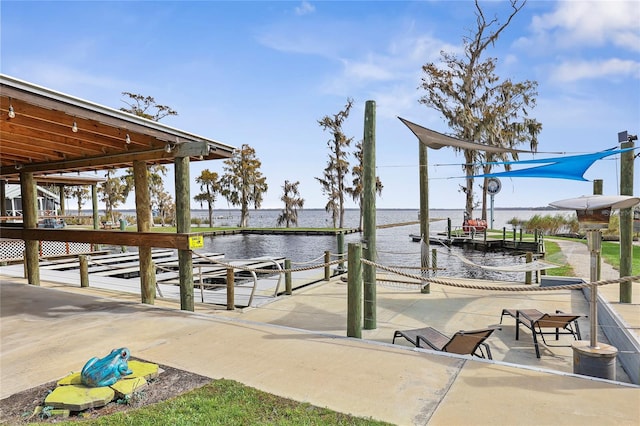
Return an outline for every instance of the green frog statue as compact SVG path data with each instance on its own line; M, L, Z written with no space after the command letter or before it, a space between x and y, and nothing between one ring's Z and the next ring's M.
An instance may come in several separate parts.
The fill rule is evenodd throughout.
M134 373L128 368L128 360L130 357L130 352L128 348L113 349L106 357L101 359L94 357L87 361L81 372L81 381L85 386L92 387L96 387L111 386L124 376Z

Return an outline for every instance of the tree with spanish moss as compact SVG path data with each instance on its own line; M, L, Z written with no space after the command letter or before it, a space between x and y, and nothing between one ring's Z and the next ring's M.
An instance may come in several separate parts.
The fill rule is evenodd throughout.
M152 121L158 121L168 116L176 116L179 114L170 107L165 105L157 104L154 97L146 96L129 92L122 92L122 95L126 96L130 101L122 101L129 107L127 108L121 107L120 110Z
M221 188L221 194L227 199L229 203L235 206L239 205L241 209L240 227L247 227L249 218L249 206L252 205L256 208L260 208L263 198L263 194L269 189L265 178L260 171L261 162L256 156L255 150L247 144L243 144L240 149L234 150L232 157L224 160L224 169L225 173L220 180Z
M129 108L120 107L120 110L152 121L159 121L168 116L176 116L179 114L169 106L158 104L154 97L128 92L121 93L129 99L123 101ZM167 167L161 164L153 164L147 168L151 205L158 210L162 203L163 209L167 209L167 198L165 194L164 183L164 178L167 172ZM124 184L123 190L125 199L127 198L131 190L134 189L134 178L133 167L125 169L125 173L121 178ZM164 217L160 212L161 224L164 224ZM152 219L151 222L152 227L154 223Z
M113 175L114 171L109 169L106 174L106 180L99 185L98 191L101 195L100 200L105 203L105 212L107 220L114 222L116 218L115 217L113 211L119 204L123 203L127 199L124 195L124 183L120 178Z
M361 140L356 143L354 155L357 161L356 165L352 166L351 173L353 177L352 186L345 189L346 191L358 205L360 210L359 217L359 229L363 229L363 213L362 209L363 201L363 175L364 171L363 158L363 141ZM378 195L381 195L383 189L383 185L378 175L376 176L375 191Z
M463 56L442 51L440 63L427 63L422 67L423 75L420 87L426 91L419 102L440 112L446 120L454 135L461 139L499 147L512 149L523 143L529 143L532 151L537 150L537 137L542 127L540 123L528 116L530 109L534 108L537 94L537 81L514 82L509 79L501 80L496 74L497 58L482 59L487 47L494 45L502 33L526 4L526 0L509 0L511 10L502 24L497 17L488 19L477 0L475 4L476 29L463 39ZM490 173L492 166L491 161L517 160L517 152L512 151L498 154L485 154L476 150L462 149L465 159L463 169L467 177L466 184L460 187L466 196L465 213L468 217L473 217L474 197L473 189L474 181L473 177L479 170L478 162L484 162L483 173ZM483 187L483 218L486 218L486 178Z
M291 182L285 180L283 187L282 185L283 193L281 199L284 203L284 208L279 216L277 220L277 225L279 226L283 224L288 228L292 225L298 226L298 209L302 209L304 205L304 199L301 198L298 190L299 181Z
M200 186L200 193L194 196L194 200L199 202L202 208L203 201L207 203L208 209L209 227L213 227L213 209L217 196L221 191L221 185L218 174L217 172L213 172L208 169L204 169L198 177L196 177L196 181Z
M314 177L322 185L322 192L326 195L328 200L325 206L325 210L331 214L334 228L344 228L344 211L346 187L345 181L349 173L348 149L354 137L347 137L343 131L342 126L344 122L348 117L353 104L353 99L348 98L344 109L332 116L327 115L317 122L324 131L329 131L332 137L326 142L329 149L329 158L322 177Z
M77 212L78 216L81 216L82 205L87 201L91 199L91 192L87 186L81 185L75 186L63 186L63 192L66 209L67 211L69 208L69 200L74 199L77 203Z

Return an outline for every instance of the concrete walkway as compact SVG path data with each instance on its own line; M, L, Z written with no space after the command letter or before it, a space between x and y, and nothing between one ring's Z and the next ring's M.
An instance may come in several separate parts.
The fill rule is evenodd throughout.
M489 340L495 361L488 361L412 348L402 344L390 345L394 330L430 325L450 335L459 329L478 328L497 323L502 308L531 308L588 313L588 304L579 290L532 292L489 291L432 285L432 294L424 295L415 288L390 283L378 285L377 329L363 331L363 339L346 338L346 285L338 279L310 287L261 307L227 312L197 303L195 314L178 310L175 301L158 300L156 306L140 305L135 295L49 283L38 287L26 285L22 279L2 278L0 286L0 358L1 398L80 370L85 361L93 356L104 356L114 347L129 346L134 357L179 368L214 378L229 378L264 391L346 413L383 420L400 425L525 425L640 424L640 387L571 374L572 349L542 347L542 358L535 358L530 332L524 331L516 342L514 321L507 321ZM584 339L588 339L588 324L581 324Z

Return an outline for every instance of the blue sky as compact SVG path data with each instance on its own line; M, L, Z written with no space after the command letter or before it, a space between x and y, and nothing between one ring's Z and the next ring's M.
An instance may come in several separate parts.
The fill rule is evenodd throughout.
M255 148L269 187L262 208L280 208L283 181L300 181L299 190L307 208L322 208L327 203L315 178L322 175L328 156L327 141L330 137L317 123L324 115L332 115L343 109L348 96L356 101L343 130L356 141L362 138L365 101L376 100L377 173L384 186L377 208L419 208L418 140L396 117L401 117L444 133L450 132L439 113L418 103L422 64L439 60L439 51L460 52L462 37L476 25L472 1L136 1L55 1L43 2L2 0L1 6L1 73L114 108L124 107L122 91L154 96L158 103L172 106L180 115L164 119L162 123L237 147L245 143ZM498 59L498 76L519 81L530 79L539 82L537 106L530 114L543 124L539 152L588 153L617 146L618 131L640 132L640 1L529 1L487 54ZM551 179L515 178L502 180L502 192L495 197L495 207L542 207L553 201L592 193L593 183ZM430 208L464 208L464 196L460 191L463 156L448 149L429 150ZM598 161L584 174L588 180L603 179L605 195L619 194L619 157ZM482 2L487 16L506 17L508 2ZM192 182L204 167L222 174L222 161L191 163ZM635 196L640 192L640 160L635 159ZM521 159L555 157L552 154L521 155ZM172 168L165 187L173 192ZM228 208L226 200L220 199L215 208ZM191 196L199 191L194 181ZM133 207L132 196L124 207Z

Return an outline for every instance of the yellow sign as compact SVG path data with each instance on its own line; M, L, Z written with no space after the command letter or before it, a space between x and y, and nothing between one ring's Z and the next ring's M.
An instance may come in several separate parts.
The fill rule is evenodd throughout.
M202 248L204 247L204 241L203 236L199 235L197 236L190 236L189 239L189 249L193 249Z

